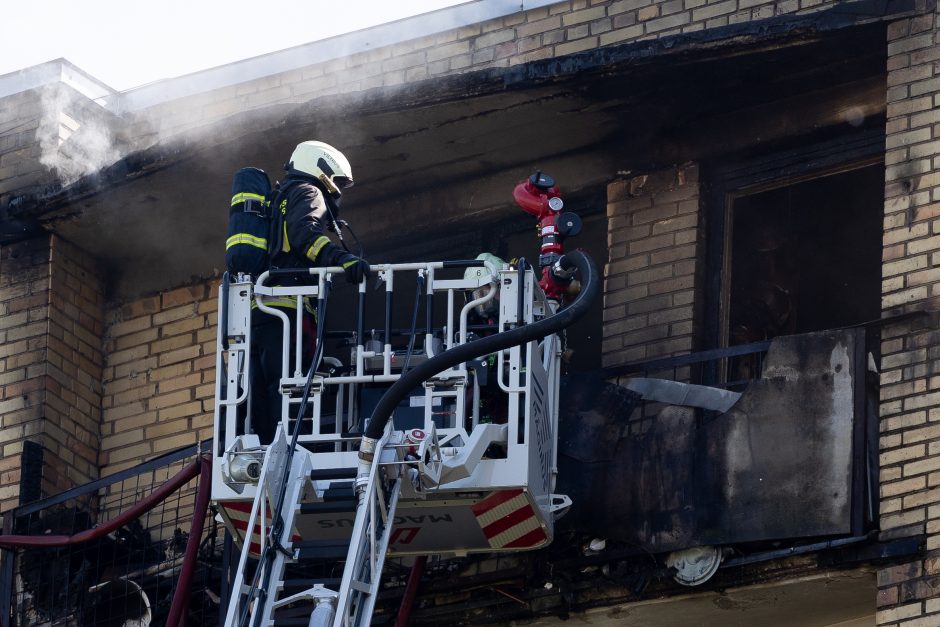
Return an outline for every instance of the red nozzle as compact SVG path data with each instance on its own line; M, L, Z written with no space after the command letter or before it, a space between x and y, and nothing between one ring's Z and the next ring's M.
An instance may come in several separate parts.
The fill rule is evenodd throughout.
M543 187L538 185L532 179L534 176L520 183L514 188L513 195L515 202L525 211L541 219L547 215L551 215L555 212L549 207L549 198L560 197L560 190L555 186Z

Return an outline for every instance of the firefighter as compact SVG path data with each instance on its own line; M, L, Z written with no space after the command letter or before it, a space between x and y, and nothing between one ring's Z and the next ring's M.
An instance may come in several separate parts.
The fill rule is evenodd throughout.
M471 375L477 378L480 389L480 421L484 423L493 423L504 424L508 421L507 408L508 397L498 386L496 379L496 364L497 354L491 354L485 357L473 360ZM474 307L470 312L468 320L472 326L491 326L491 330L481 329L475 334L481 337L489 336L497 332L499 321L499 285L498 279L495 286L496 294L492 300ZM504 260L490 253L481 253L475 258L489 263L498 272L508 266ZM488 283L465 294L466 302L478 299L493 287ZM489 274L489 268L472 267L465 270L464 279L468 280ZM472 416L472 396L468 395L467 417ZM517 263L513 259L512 266Z
M272 268L291 268L339 266L343 268L347 282L357 284L371 276L370 266L366 260L334 244L325 233L328 229L336 232L342 190L352 187L353 181L351 167L346 157L336 148L320 141L304 141L297 145L285 167L287 175L282 185L279 206L270 208L284 220L272 260ZM281 395L279 391L279 380L281 376L282 324L278 318L255 309L252 318L251 406L252 412L252 428L263 444L271 443L281 414ZM313 355L315 334L312 302L308 303L307 314L303 317L304 335L302 363L309 364ZM296 298L265 299L265 304L286 310L293 327L295 319ZM292 340L290 362L294 360L294 349ZM289 338L295 337L292 327Z

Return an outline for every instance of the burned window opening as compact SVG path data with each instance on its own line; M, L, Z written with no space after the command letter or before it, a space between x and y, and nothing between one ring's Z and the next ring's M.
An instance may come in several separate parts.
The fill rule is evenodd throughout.
M722 304L725 336L723 344L732 346L794 334L851 326L879 318L880 310L882 211L882 163L878 163L733 196L728 200L725 275ZM752 378L759 373L760 364L750 357L730 359L725 375L728 382Z
M735 200L747 196L883 163L885 135L882 127L862 127L816 134L800 141L727 156L703 164L706 264L703 301L703 335L698 348L706 350L727 346L727 316L726 299L730 253L727 246L732 234L729 210ZM703 383L716 384L719 379L716 371L703 373ZM876 193L880 215L883 190ZM884 178L880 172L876 178Z
M880 312L881 175L884 165L878 164L735 198L730 208L731 222L729 284L729 345L771 339L778 335L808 332L853 325L879 318Z

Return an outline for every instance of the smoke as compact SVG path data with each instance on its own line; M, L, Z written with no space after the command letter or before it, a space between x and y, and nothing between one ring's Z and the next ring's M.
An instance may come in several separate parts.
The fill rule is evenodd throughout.
M118 161L122 156L107 125L110 114L99 105L64 85L55 85L43 89L40 105L41 117L37 132L40 149L39 162L55 174L62 186L68 186L83 177L94 173Z

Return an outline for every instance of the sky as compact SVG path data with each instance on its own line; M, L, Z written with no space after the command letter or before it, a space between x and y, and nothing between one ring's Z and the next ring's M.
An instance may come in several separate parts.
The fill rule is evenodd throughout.
M63 57L98 80L119 91L205 69L458 4L467 0L297 0L293 3L262 0L165 0L153 2L119 0L5 0L0 15L5 27L0 43L0 75Z

